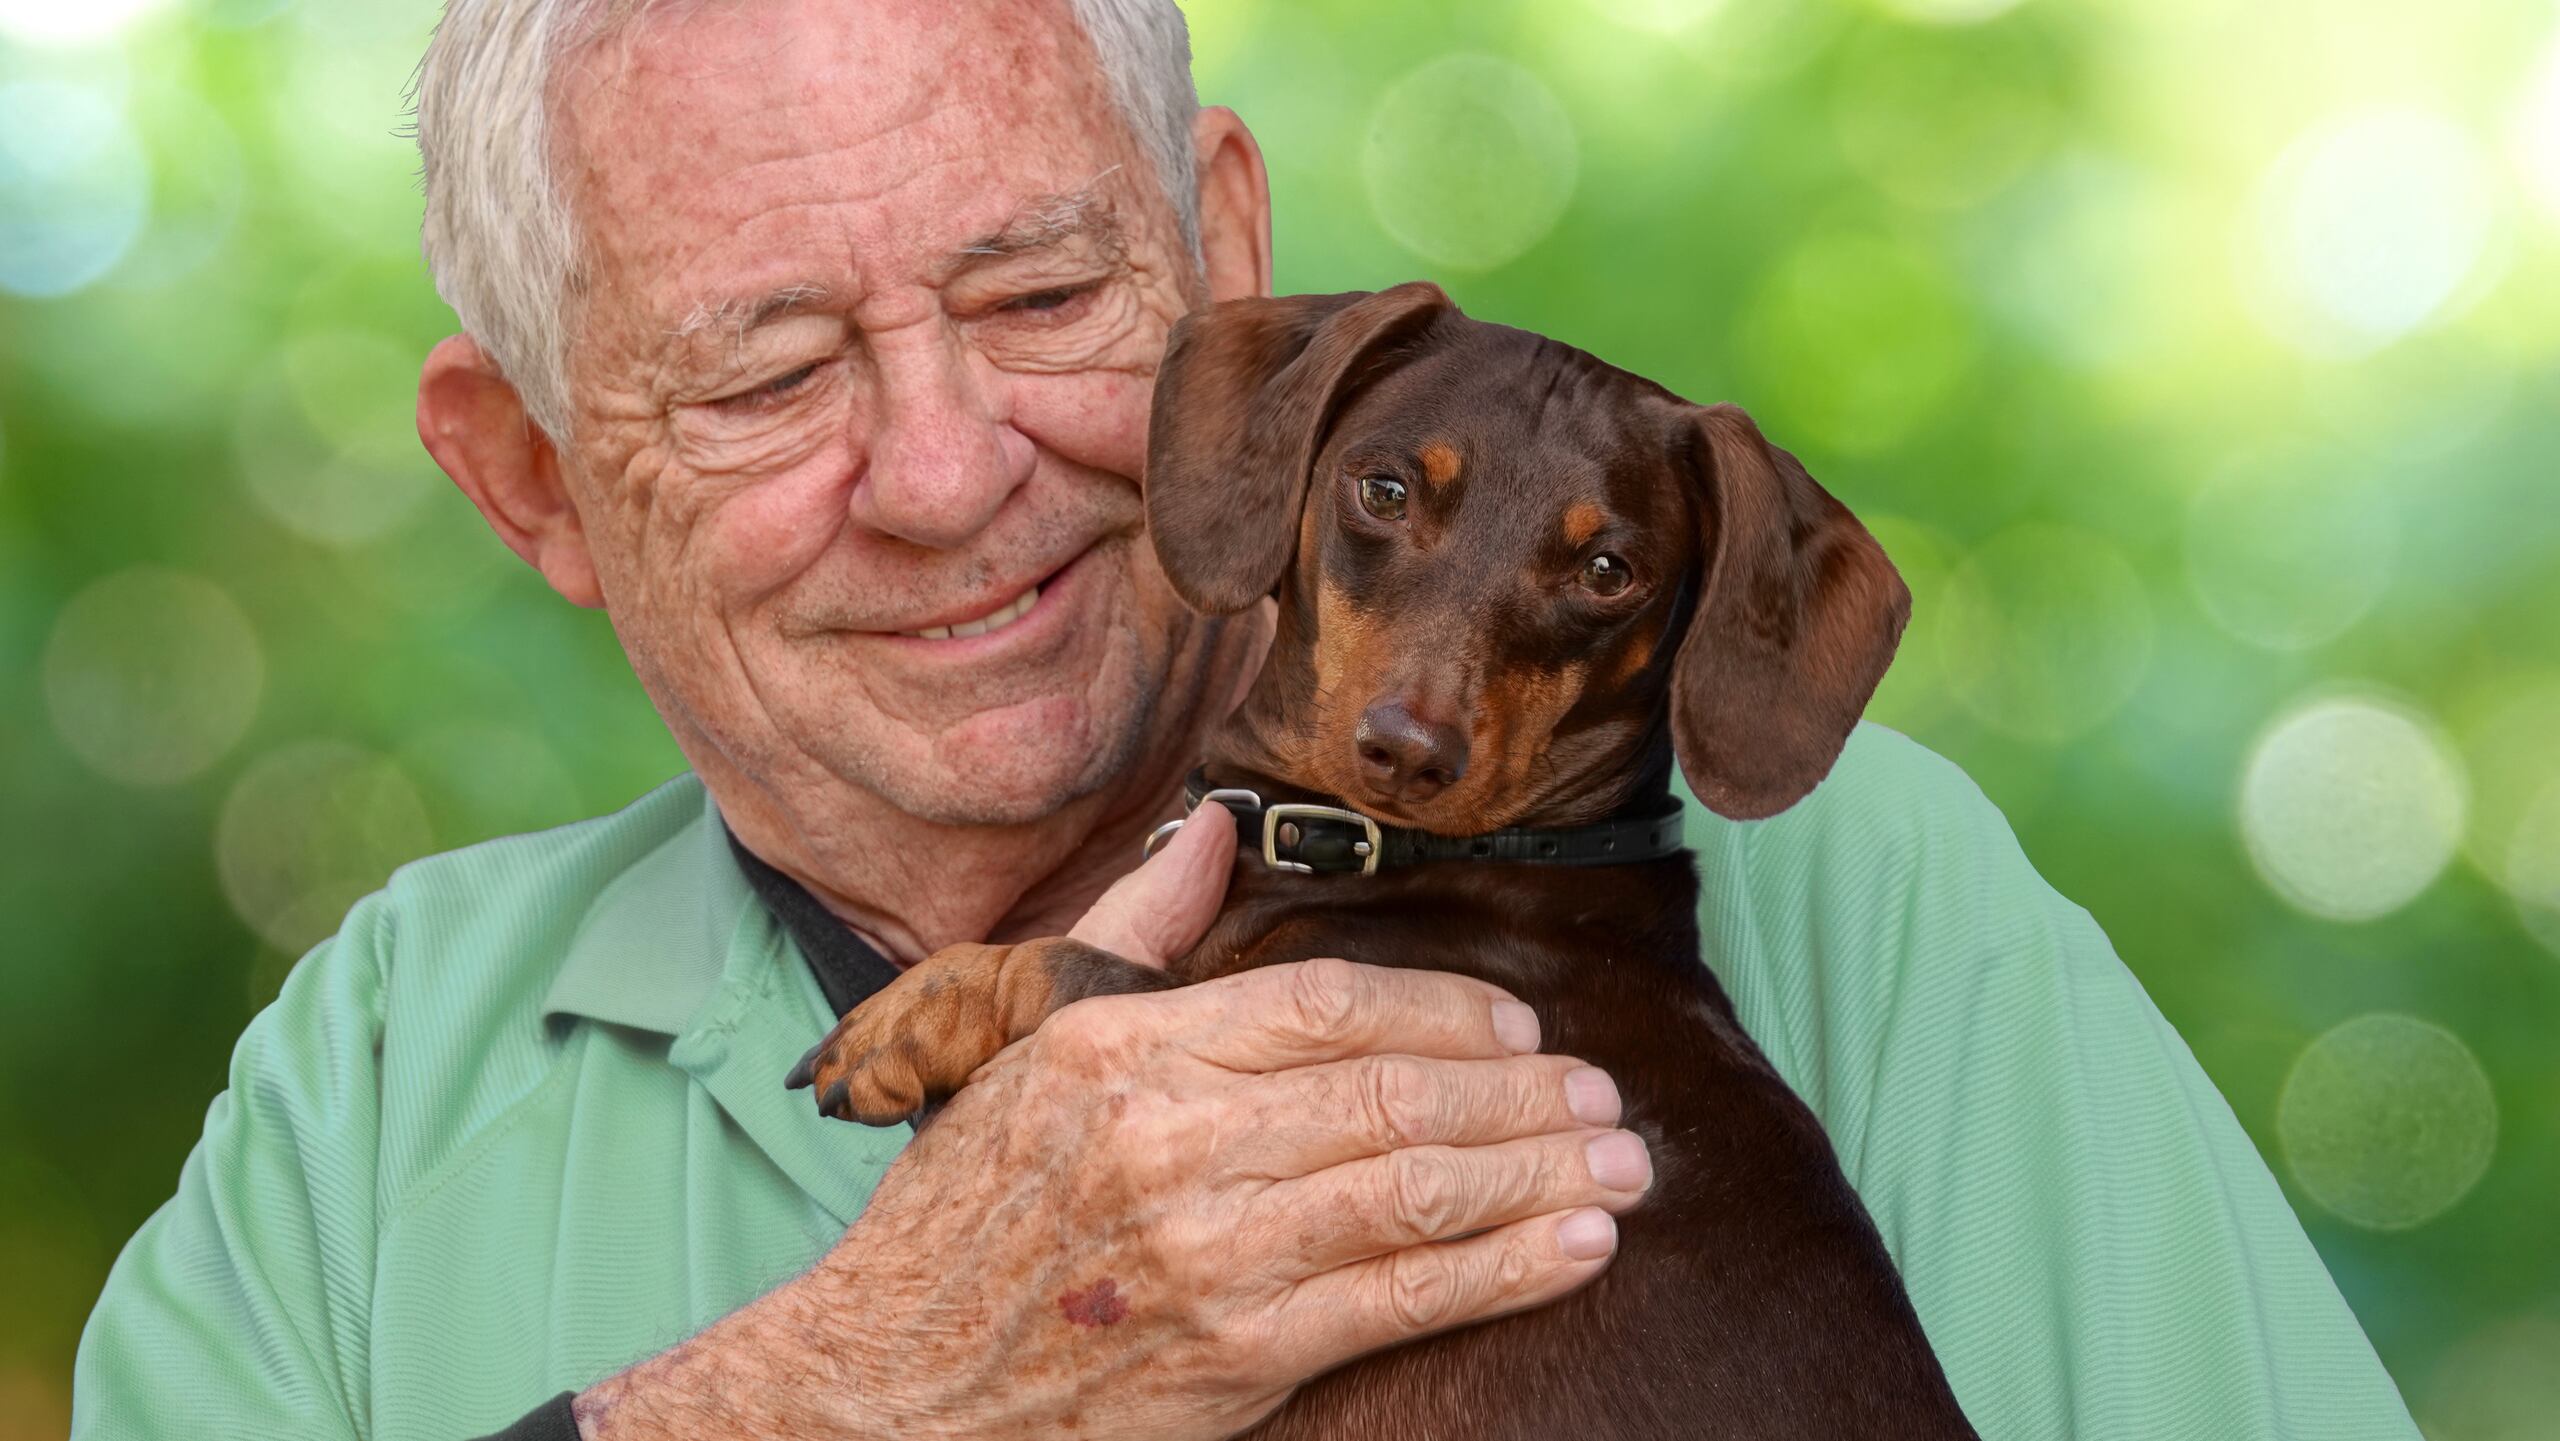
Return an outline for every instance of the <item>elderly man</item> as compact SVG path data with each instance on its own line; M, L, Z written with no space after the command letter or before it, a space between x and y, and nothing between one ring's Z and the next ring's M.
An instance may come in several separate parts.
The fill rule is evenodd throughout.
M1650 1173L1604 1075L1539 1051L1534 1016L1489 988L1434 974L1311 962L1166 994L1085 1003L1004 1056L921 1137L824 1121L781 1078L832 1017L940 945L1073 931L1140 958L1184 948L1214 909L1233 855L1230 827L1190 827L1162 858L1124 877L1141 833L1174 810L1179 775L1256 664L1268 621L1204 622L1172 602L1139 532L1150 379L1169 325L1192 306L1269 290L1268 196L1256 144L1235 115L1195 104L1181 15L1164 0L454 0L419 77L429 260L467 330L427 359L418 410L427 446L505 541L572 603L603 608L694 771L609 819L417 863L356 909L249 1030L176 1194L125 1250L82 1343L74 1427L81 1437L832 1437L1229 1436L1343 1358L1556 1296L1596 1274ZM1820 1112L1899 1260L1960 1397L1987 1435L2410 1436L2399 1400L2231 1115L2084 916L2041 886L1997 816L1954 770L1892 734L1867 730L1816 796L1775 822L1695 822L1713 959L1766 1048ZM1308 1243L1308 1214L1352 1218L1329 1245Z

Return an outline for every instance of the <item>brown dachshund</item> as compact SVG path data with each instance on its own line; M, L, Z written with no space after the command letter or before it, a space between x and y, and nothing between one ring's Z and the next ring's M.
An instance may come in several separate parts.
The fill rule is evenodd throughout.
M1705 804L1732 819L1764 818L1797 802L1827 773L1891 657L1908 614L1909 592L1867 530L1736 408L1699 407L1564 344L1464 317L1437 287L1416 282L1379 293L1237 301L1194 314L1175 328L1157 383L1145 501L1162 569L1195 609L1233 614L1277 593L1278 636L1250 696L1216 737L1195 788L1233 788L1245 845L1222 914L1198 949L1160 973L1070 940L951 948L928 959L847 1017L794 1073L829 1112L881 1124L913 1115L1058 1008L1085 996L1151 990L1313 956L1466 973L1501 986L1536 1009L1549 1047L1604 1068L1653 1153L1656 1179L1598 1280L1555 1304L1359 1359L1305 1386L1251 1434L1263 1438L1972 1437L1883 1245L1819 1125L1744 1032L1700 952L1697 880L1668 790L1672 754Z

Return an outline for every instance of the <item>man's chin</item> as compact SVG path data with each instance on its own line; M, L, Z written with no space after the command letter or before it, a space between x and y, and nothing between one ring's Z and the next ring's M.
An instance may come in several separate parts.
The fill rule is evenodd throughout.
M1033 824L1112 783L1125 768L1136 748L1142 717L1129 717L1105 731L1083 700L1053 697L979 713L941 732L922 762L877 777L873 787L901 811L941 825L1002 826Z

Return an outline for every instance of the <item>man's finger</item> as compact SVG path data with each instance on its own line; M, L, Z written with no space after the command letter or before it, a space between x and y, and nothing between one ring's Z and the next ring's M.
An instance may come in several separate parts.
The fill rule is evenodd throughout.
M1428 1243L1447 1241L1513 1222L1593 1205L1618 1214L1640 1203L1653 1175L1644 1141L1629 1131L1587 1129L1476 1147L1421 1146L1401 1149L1274 1185L1256 1196L1252 1207L1263 1225L1285 1226L1295 1248L1292 1259L1309 1276Z
M1496 985L1445 972L1366 966L1328 957L1247 970L1173 992L1163 998L1176 1041L1198 1059L1233 1070L1267 1072L1373 1054L1401 1054L1456 1060L1498 1058L1537 1051L1541 1029L1535 1013Z
M1157 853L1110 887L1070 932L1069 936L1143 965L1159 968L1188 953L1208 930L1222 902L1236 851L1236 833L1231 814L1214 802L1203 802Z
M1369 1351L1544 1304L1577 1289L1604 1270L1617 1245L1616 1222L1598 1207L1513 1222L1467 1239L1417 1246L1333 1270L1301 1283L1284 1304L1274 1332L1280 1338L1271 1361L1294 1375L1316 1375Z
M1233 1173L1286 1182L1344 1164L1414 1146L1486 1146L1547 1134L1616 1126L1622 1109L1616 1086L1606 1074L1571 1057L1536 1054L1503 1059L1450 1061L1391 1054L1318 1064L1260 1077L1236 1093L1248 1112L1225 1147L1225 1166Z

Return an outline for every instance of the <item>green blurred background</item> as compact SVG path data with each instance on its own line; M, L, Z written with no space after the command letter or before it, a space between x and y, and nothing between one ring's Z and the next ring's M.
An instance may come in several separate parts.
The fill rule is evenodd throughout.
M1562 336L1698 399L1737 399L1872 523L1914 584L1919 617L1873 714L1959 760L2008 814L2042 872L2096 915L2252 1134L2429 1432L2440 1440L2560 1435L2560 408L2560 29L2548 4L2330 0L1196 0L1199 88L1255 125L1271 161L1282 290L1334 290L1436 276L1473 312ZM615 808L680 766L600 618L559 603L505 553L420 451L409 419L416 362L452 325L416 258L418 200L399 98L434 14L424 0L0 0L0 1111L0 1438L61 1433L76 1331L119 1244L170 1190L240 1027L350 902L411 856Z

